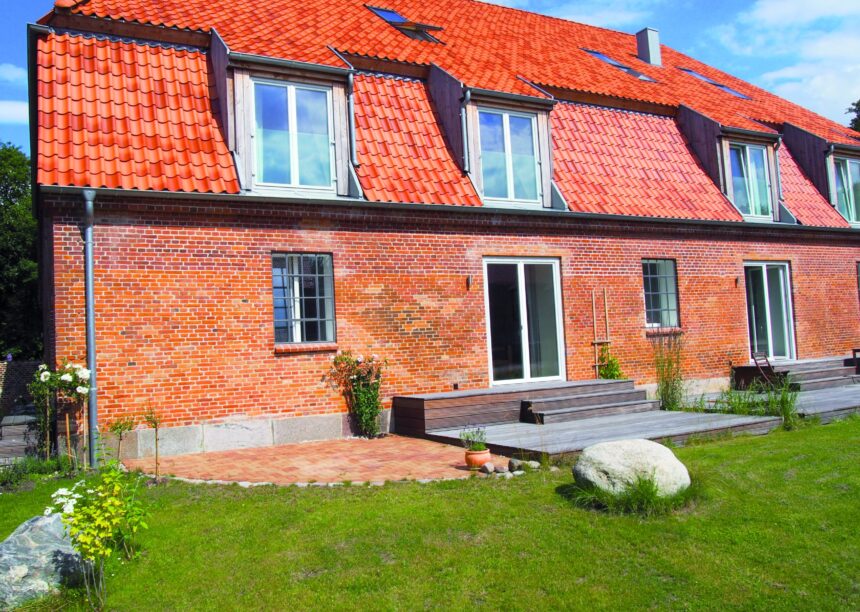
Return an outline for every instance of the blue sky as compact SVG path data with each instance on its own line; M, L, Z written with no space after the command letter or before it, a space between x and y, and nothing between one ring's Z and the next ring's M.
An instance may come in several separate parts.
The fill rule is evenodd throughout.
M841 123L847 123L846 107L860 98L860 0L494 0L497 3L628 32L634 32L646 26L658 28L663 43L805 106ZM54 0L4 1L4 17L0 26L0 142L10 141L28 151L26 60L26 23L35 21L51 9Z

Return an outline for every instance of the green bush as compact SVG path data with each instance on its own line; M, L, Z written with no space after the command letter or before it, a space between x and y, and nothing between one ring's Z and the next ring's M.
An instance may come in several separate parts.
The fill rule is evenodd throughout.
M620 366L618 358L611 354L610 348L608 344L603 344L600 349L599 355L598 376L600 379L617 380L625 378Z
M19 459L8 465L0 467L0 490L14 490L24 481L34 477L45 476L58 477L67 476L74 471L71 461L66 456L59 456L47 460L37 457L26 457Z
M341 351L334 357L326 379L343 393L350 411L354 416L363 435L373 437L379 434L379 425L378 418L381 411L381 404L379 394L383 369L386 363L375 355L366 358L362 356L354 357L350 351Z
M744 389L731 389L723 391L716 400L714 409L720 413L756 416L774 416L783 418L783 427L788 430L794 429L797 425L799 419L796 408L797 392L789 379L783 379L775 384L769 384L765 382L754 380Z
M654 352L654 361L657 379L657 396L664 410L682 410L685 403L685 385L682 372L682 353L683 345L681 336L673 334L664 336L656 336L652 341Z
M616 514L632 514L644 517L667 514L688 505L698 494L698 487L695 483L686 489L672 496L659 496L657 485L652 478L640 477L619 493L611 493L595 487L584 487L575 483L566 487L561 493L578 507L601 510Z

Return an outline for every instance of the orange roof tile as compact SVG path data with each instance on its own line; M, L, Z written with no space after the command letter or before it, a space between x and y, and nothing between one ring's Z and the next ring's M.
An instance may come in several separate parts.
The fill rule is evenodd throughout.
M37 51L38 125L38 182L43 185L102 187L126 189L238 193L239 187L234 164L212 111L214 90L210 85L205 52L198 50L66 34L51 34L39 40Z
M779 167L784 203L790 212L804 225L827 227L850 227L850 225L842 216L820 193L802 171L786 147L780 147L779 152Z
M415 63L436 63L469 86L513 93L539 95L518 77L540 84L676 106L685 104L728 126L754 129L752 121L779 124L788 121L832 141L860 146L860 134L663 45L663 67L654 67L637 59L635 36L473 0L388 0L383 4L411 20L443 27L436 35L445 45L408 39L366 8L364 0L312 0L264 3L250 0L82 0L71 10L75 13L205 31L215 28L234 51L333 65L343 64L330 49ZM653 78L655 82L644 82L580 50L584 48L595 49ZM677 68L689 68L749 96L751 100L740 99Z
M357 173L365 195L370 201L392 201L439 204L480 205L481 201L468 177L461 172L445 143L438 120L434 112L426 87L422 82L408 79L360 74L355 77L355 115L359 165Z
M559 103L551 113L555 180L572 211L655 217L741 221L742 217L699 165L672 118L578 104Z

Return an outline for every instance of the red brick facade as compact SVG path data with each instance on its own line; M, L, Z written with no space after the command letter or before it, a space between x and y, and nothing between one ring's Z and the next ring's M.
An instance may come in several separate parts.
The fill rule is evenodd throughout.
M613 348L626 374L641 383L653 381L652 355L645 328L641 258L676 258L688 378L727 377L730 363L746 362L749 355L743 261L768 260L790 262L797 356L807 358L846 353L860 340L857 269L860 258L860 236L823 230L673 223L466 211L328 206L145 198L112 200L100 195L96 202L95 269L100 420L142 412L150 405L162 411L169 425L189 425L230 416L292 416L341 412L343 400L320 380L335 348L373 352L390 360L382 391L389 406L391 395L488 386L488 370L482 260L485 256L552 257L560 258L568 380L593 377L591 290L608 289ZM273 252L332 253L334 262L337 342L326 351L277 352L274 344L270 257ZM82 205L79 196L43 195L46 267L48 344L58 358L82 360L85 354L82 244L78 227Z

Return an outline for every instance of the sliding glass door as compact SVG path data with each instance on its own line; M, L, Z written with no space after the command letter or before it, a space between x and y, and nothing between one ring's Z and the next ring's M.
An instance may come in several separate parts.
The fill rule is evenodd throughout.
M792 312L789 273L788 265L780 263L746 263L745 268L745 276L750 344L752 352L763 352L771 359L794 359Z
M492 258L485 260L486 301L490 371L490 380L494 383L560 379L564 370L559 271L558 260Z

